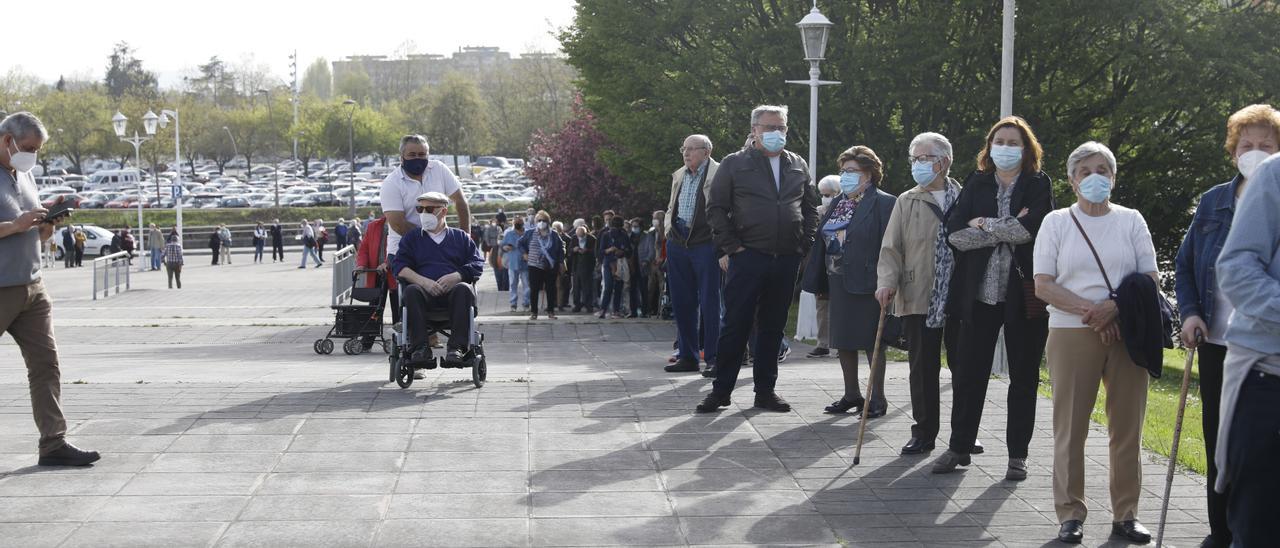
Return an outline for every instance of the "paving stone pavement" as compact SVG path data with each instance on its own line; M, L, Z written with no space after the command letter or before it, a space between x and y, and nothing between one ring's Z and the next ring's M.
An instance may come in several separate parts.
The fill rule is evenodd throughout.
M892 363L888 370L889 415L870 423L860 465L851 467L858 418L821 413L842 388L835 360L806 360L802 344L782 366L777 390L795 406L790 414L751 410L749 370L731 407L714 416L690 413L710 385L699 376L662 373L674 333L670 325L654 321L600 321L576 314L535 322L511 314L490 280L480 284L490 383L476 390L465 372L436 370L405 391L387 382L384 354L316 356L310 345L333 321L327 306L330 270L237 262L228 266L189 265L183 290L166 290L161 273L134 274L134 290L93 302L86 269L47 271L63 368L63 401L73 443L103 451L103 461L87 469L35 467L35 437L20 354L9 338L0 339L0 546L565 546L658 545L1043 546L1057 533L1052 503L1050 404L1040 401L1027 482L1003 482L1007 454L1003 446L1005 382L992 382L980 437L988 451L958 474L930 475L928 457L899 457L911 425L906 364ZM1192 546L1204 535L1204 478L1181 473L1175 478L1166 544ZM1108 545L1107 449L1104 429L1096 428L1087 447L1087 494L1096 517L1087 525L1086 546ZM1140 518L1155 529L1166 461L1148 454ZM944 369L943 414L949 415L950 386Z

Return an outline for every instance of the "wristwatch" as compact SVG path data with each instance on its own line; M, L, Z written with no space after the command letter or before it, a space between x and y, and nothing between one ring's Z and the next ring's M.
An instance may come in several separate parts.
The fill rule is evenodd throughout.
M985 232L989 232L986 222L986 218L979 218L977 224L977 228Z

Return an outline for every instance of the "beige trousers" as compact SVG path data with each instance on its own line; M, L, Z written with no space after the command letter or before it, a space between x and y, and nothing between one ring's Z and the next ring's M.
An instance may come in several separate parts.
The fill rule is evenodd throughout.
M51 317L51 305L42 282L38 281L30 284L0 288L0 333L6 332L13 337L23 356L28 370L29 389L35 422L40 432L39 453L44 455L63 447L67 427L60 404L60 371Z
M817 332L817 347L829 348L830 344L829 329L829 307L830 299L824 298L816 298L816 311L818 327Z
M1086 473L1085 442L1091 425L1090 416L1097 398L1099 383L1106 387L1105 413L1108 421L1110 472L1109 479L1113 521L1136 519L1142 479L1141 436L1146 405L1148 372L1131 362L1123 342L1104 345L1099 334L1087 328L1050 328L1046 345L1046 354L1053 390L1053 420L1054 442L1053 487L1055 509L1059 522L1087 519L1084 495Z

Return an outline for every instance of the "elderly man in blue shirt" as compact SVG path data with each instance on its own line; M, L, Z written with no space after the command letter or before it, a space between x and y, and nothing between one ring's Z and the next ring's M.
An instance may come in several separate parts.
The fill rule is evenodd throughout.
M429 192L418 196L415 212L421 219L421 229L411 231L402 237L392 263L393 272L404 282L403 296L408 315L407 320L410 364L431 367L430 352L425 326L428 309L444 308L450 311L450 333L445 361L450 364L460 364L470 343L472 312L476 302L475 290L468 284L477 281L483 270L484 261L477 246L466 231L446 226L449 198L440 192Z

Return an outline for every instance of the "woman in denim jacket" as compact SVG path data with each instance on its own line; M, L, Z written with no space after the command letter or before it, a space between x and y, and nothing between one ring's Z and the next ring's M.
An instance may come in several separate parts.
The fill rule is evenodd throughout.
M1231 227L1238 198L1242 195L1254 169L1280 146L1280 112L1267 105L1250 105L1233 114L1228 121L1225 148L1239 172L1232 180L1213 187L1203 194L1176 257L1176 295L1183 322L1181 336L1184 346L1198 349L1200 392L1202 403L1202 423L1208 461L1207 493L1210 534L1201 545L1209 548L1230 546L1233 537L1227 527L1226 508L1227 495L1213 492L1218 470L1213 459L1218 435L1220 398L1223 384L1223 364L1227 349L1225 337L1228 321L1234 308L1219 290L1215 265ZM1196 341L1197 332L1203 336L1203 341Z

